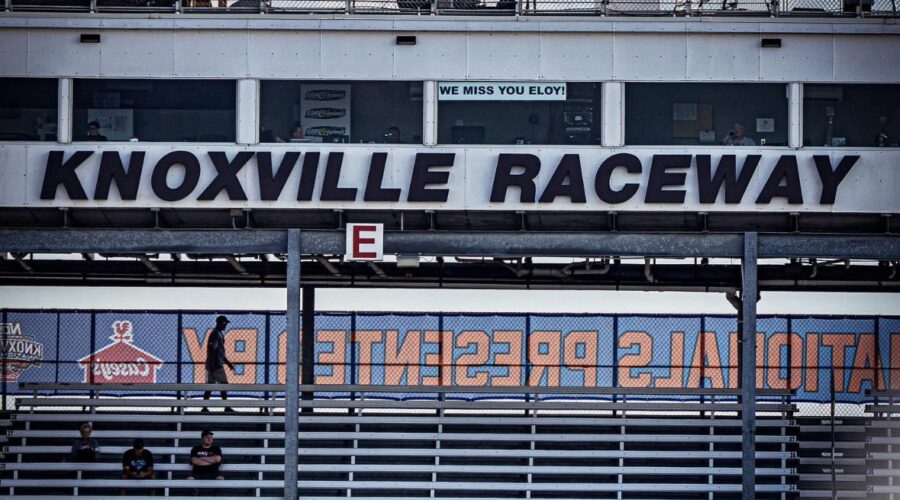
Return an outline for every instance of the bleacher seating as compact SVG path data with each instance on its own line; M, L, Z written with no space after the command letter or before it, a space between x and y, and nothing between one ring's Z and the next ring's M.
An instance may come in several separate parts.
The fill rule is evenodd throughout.
M299 419L299 488L301 498L340 497L393 498L415 497L478 498L737 498L741 490L741 423L735 390L670 390L538 388L424 388L365 386L301 386L301 390L315 391L315 399L301 400ZM120 488L155 487L160 495L187 495L193 486L222 489L228 496L283 496L284 430L283 400L277 386L228 386L228 390L276 394L268 399L231 398L227 402L196 399L203 385L106 386L30 384L36 395L18 398L0 485L0 494L31 495L48 494L90 496L117 494ZM757 402L757 498L792 498L796 496L796 425L792 418L793 406L771 397ZM185 481L189 469L187 453L205 427L212 428L226 458L222 469L228 481ZM138 482L119 480L120 458L134 437L142 437L156 458L157 480ZM61 463L82 421L91 421L102 450L100 461L90 464ZM161 391L179 391L180 398L147 394ZM218 410L227 405L238 409L230 414ZM204 404L214 409L209 413L198 412Z

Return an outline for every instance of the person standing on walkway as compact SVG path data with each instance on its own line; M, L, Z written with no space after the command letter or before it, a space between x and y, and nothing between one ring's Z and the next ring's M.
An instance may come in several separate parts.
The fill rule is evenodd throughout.
M211 384L227 384L228 382L225 366L227 366L234 371L234 366L227 358L225 354L225 348L224 337L226 327L229 323L228 317L221 315L216 318L216 326L210 334L207 340L206 359L205 365L207 373L207 378L206 383ZM211 390L204 391L203 400L209 400L212 392ZM220 391L222 401L227 400L227 391ZM225 408L226 412L234 411L230 408ZM209 411L206 407L201 411Z

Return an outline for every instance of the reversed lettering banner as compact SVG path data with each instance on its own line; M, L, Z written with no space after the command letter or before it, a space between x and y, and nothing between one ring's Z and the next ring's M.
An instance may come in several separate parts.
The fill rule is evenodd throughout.
M738 388L739 381L736 318L725 316L380 313L318 313L316 319L314 368L316 384L375 384L421 386L588 387ZM205 344L218 313L102 311L6 311L3 325L7 391L16 392L17 382L198 383L205 382ZM794 389L798 401L828 402L832 384L837 402L864 401L866 388L900 388L900 317L759 317L755 369L758 388ZM232 312L225 338L227 356L236 366L229 379L235 383L284 383L287 343L284 313Z

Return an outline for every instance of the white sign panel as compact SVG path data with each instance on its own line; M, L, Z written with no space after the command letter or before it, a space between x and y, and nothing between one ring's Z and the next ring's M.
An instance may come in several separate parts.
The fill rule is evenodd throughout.
M566 101L566 82L539 83L517 82L438 82L438 99L444 101Z
M136 143L104 144L65 144L0 145L0 207L159 208L341 209L358 210L592 211L784 213L797 212L900 213L900 149L848 148L800 150L748 147L682 147L608 148L569 146L518 146L424 147L411 145L293 144L246 146L219 146Z
M383 228L383 224L377 223L348 223L346 226L346 240L345 261L379 261L383 260L383 249L384 243Z

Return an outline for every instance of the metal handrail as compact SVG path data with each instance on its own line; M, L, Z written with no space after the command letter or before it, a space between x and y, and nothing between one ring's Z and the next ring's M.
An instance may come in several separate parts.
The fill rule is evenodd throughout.
M135 12L157 12L222 14L247 13L255 14L272 12L305 14L316 13L359 14L468 15L580 15L621 15L625 16L642 15L740 15L777 16L781 14L803 17L837 16L844 17L897 17L896 0L844 0L836 3L817 0L711 0L667 0L545 0L539 3L532 0L237 0L112 0L4 0L4 12L27 11L44 11L48 12L71 11L96 13Z

